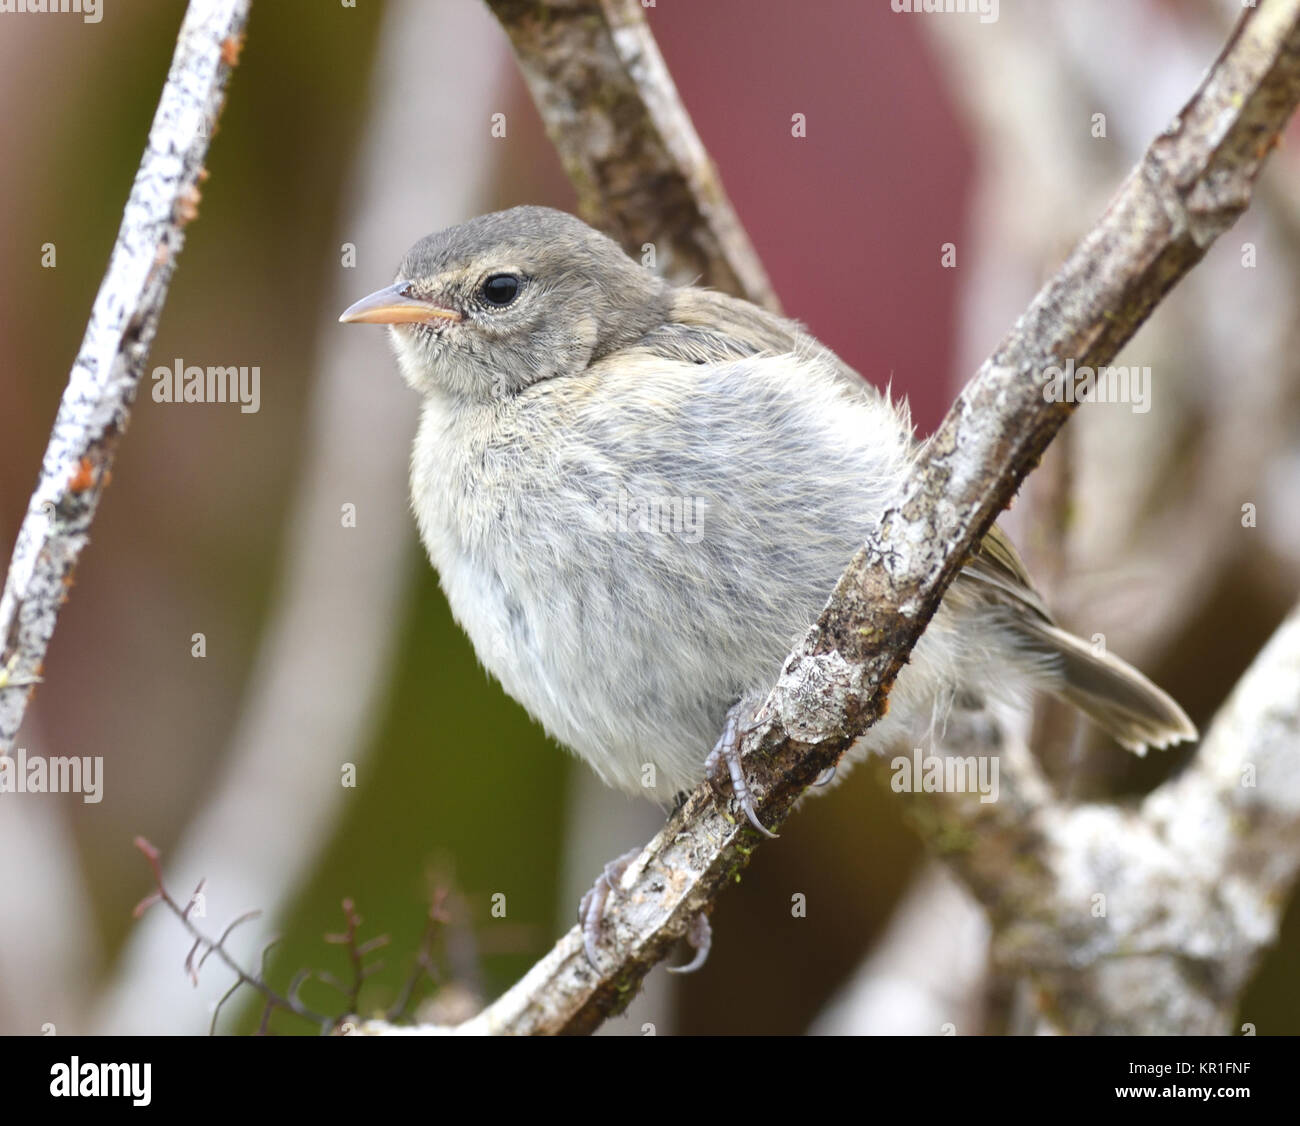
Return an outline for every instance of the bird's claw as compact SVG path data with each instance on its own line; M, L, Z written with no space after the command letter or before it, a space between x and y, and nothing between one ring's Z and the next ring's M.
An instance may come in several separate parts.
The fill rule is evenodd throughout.
M767 829L760 821L754 807L752 794L746 779L740 753L741 744L749 729L743 725L742 720L748 720L753 711L753 701L743 698L728 711L723 731L705 763L706 775L716 791L721 793L723 780L721 776L725 767L726 780L730 782L733 795L752 826L766 837L776 839L778 835Z
M635 848L606 864L592 887L585 893L580 902L578 912L578 920L581 927L584 948L587 959L593 969L598 969L596 948L604 918L605 908L610 895L630 864L640 853L640 848Z
M639 847L634 849L607 863L591 889L586 892L580 901L578 915L586 958L593 969L598 969L597 946L608 900L629 866L640 853ZM669 972L681 974L694 972L703 966L708 957L712 942L712 930L707 914L700 912L693 920L684 938L695 954L691 961L683 966L669 968Z
M691 961L681 966L669 967L667 972L677 974L687 974L694 973L704 965L708 958L712 943L712 928L707 914L702 911L695 916L685 936L686 941L696 952Z

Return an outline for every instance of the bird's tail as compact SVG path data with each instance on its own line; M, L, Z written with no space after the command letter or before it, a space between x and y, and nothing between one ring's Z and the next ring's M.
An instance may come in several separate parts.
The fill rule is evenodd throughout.
M1049 623L1035 622L1027 630L1029 646L1050 655L1059 670L1060 680L1050 688L1054 694L1082 711L1126 748L1142 756L1148 747L1163 748L1198 737L1197 730L1181 707L1166 693L1128 663Z

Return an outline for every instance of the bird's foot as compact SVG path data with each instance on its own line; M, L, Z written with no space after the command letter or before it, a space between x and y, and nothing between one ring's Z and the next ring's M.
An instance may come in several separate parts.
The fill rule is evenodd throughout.
M598 969L596 947L604 920L605 908L610 895L630 864L641 852L641 848L635 848L606 864L593 886L581 899L577 916L581 927L586 958L593 969Z
M735 798L753 827L766 837L774 839L778 836L763 826L755 811L752 794L746 779L740 753L743 738L753 728L748 726L758 702L753 697L745 697L732 706L727 715L723 731L705 763L706 776L716 792L721 794L724 781L729 781Z
M598 969L596 945L599 939L608 900L630 864L641 852L641 848L635 848L606 864L593 886L582 898L578 912L586 957L593 969ZM684 940L696 952L691 961L681 967L670 967L669 972L682 974L695 972L706 963L712 943L712 930L707 914L701 911L693 920Z

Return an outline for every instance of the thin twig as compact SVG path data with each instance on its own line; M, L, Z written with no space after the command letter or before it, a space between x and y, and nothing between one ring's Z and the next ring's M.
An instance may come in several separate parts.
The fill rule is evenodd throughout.
M155 883L155 891L138 903L133 913L137 919L154 904L161 902L173 913L194 940L185 960L185 969L193 984L197 986L199 971L213 953L235 975L236 980L216 1004L209 1031L214 1032L222 1007L241 985L248 985L263 997L267 1008L262 1021L264 1028L271 1009L281 1008L317 1025L322 1032L328 1032L338 1023L335 1018L316 1013L303 1003L298 995L302 974L295 978L287 995L282 995L268 985L263 974L252 974L245 970L224 946L236 927L260 917L261 912L256 910L245 912L227 925L216 940L201 931L189 916L198 891L183 906L172 897L165 886L159 850L143 837L136 837L135 846L148 860ZM261 964L264 970L266 952L271 943L262 950Z
M441 886L433 889L424 929L411 970L399 991L398 996L385 1015L388 1021L397 1022L405 1019L413 1001L418 986L425 978L437 984L434 948L443 926L451 920L446 905L450 889Z
M226 82L238 56L250 0L192 0L180 29L176 50L110 259L46 449L38 482L19 532L0 601L0 755L11 750L40 671L79 557L84 548L152 343L187 225L197 214L205 156L223 104Z
M363 943L358 941L359 930L362 920L350 898L345 898L342 903L345 920L345 929L342 933L325 935L325 942L345 946L351 969L351 981L346 985L326 972L317 972L317 978L339 991L346 999L349 1013L358 1013L360 992L365 980L383 968L381 963L365 964L365 956L389 943L389 935L380 935Z

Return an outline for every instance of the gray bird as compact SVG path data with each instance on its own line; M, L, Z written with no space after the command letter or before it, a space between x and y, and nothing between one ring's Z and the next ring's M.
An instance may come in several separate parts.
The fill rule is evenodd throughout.
M749 819L759 828L736 752L737 731L775 684L785 655L816 619L845 566L876 523L917 448L906 405L878 392L798 324L721 293L672 285L628 257L616 243L567 213L517 206L420 239L401 262L395 283L353 304L339 320L388 325L402 375L424 401L410 468L412 504L422 538L455 617L503 688L610 785L665 802L704 779L709 747ZM891 691L889 713L869 730L850 757L920 745L942 731L950 710L997 700L1021 704L1038 688L1076 705L1125 747L1138 753L1196 737L1196 730L1177 703L1131 666L1056 627L1009 541L995 527L951 587ZM614 870L607 872L583 910L590 956Z

